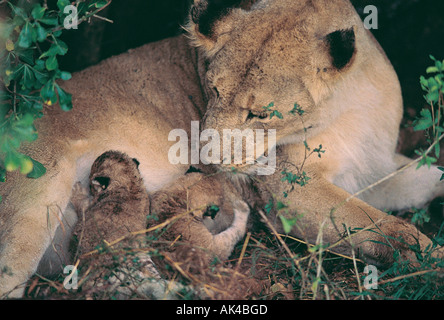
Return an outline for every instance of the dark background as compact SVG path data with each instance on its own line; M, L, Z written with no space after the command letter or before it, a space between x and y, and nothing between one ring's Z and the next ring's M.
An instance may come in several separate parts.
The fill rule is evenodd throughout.
M410 122L424 105L423 93L419 85L419 75L425 75L425 69L432 63L428 55L433 54L437 59L444 59L444 0L351 0L358 12L362 15L364 6L371 4L378 8L379 18L379 29L372 31L384 49L395 68L399 76L403 90L405 105L405 123ZM69 53L60 60L61 70L76 71L98 62L103 59L126 51L143 44L179 34L183 32L180 26L184 24L192 0L114 0L101 14L114 22L112 24L98 19L92 19L90 24L83 23L78 30L71 30L66 32L64 37L69 46ZM403 143L404 153L409 154L414 150L408 147L408 143ZM409 140L415 139L409 136Z

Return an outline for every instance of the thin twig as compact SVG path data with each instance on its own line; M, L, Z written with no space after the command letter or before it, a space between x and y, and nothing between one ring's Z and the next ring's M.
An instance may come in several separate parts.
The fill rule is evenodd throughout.
M243 260L251 235L251 232L248 232L242 248L241 253L238 260L233 277L230 280L229 285L228 283L228 288L231 288L231 286L236 277L239 273L240 266Z
M444 269L440 268L438 269L436 269L419 271L409 274L403 275L393 278L378 282L378 285L380 285L393 282L407 278L412 277L423 275L429 273L436 272L440 273L444 272Z
M288 247L274 227L268 219L262 210L258 210L259 213L261 217L276 237L284 249L292 260L293 260L299 265L295 255L294 254Z
M390 174L384 177L372 184L362 189L351 195L342 202L336 207L333 209L334 211L341 206L365 192L388 180L417 163L421 161L425 156L425 155L429 154L434 147L438 143L444 138L444 134L442 134L426 151L423 156L413 160L407 164Z
M198 210L202 210L205 206L201 206L203 207L196 208L182 213L164 221L164 222L150 228L142 230L129 233L128 234L108 243L105 239L107 246L111 247L117 244L130 237L140 235L151 232L164 227L177 220L193 212ZM100 251L97 249L84 254L79 258L83 258L97 253Z

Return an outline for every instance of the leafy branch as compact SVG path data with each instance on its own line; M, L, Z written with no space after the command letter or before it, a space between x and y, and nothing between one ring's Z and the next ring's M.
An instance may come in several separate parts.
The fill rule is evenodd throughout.
M67 23L72 23L72 14L76 13L76 25L88 20L109 5L112 0L78 0L74 2L67 0L57 0L57 9L50 9L46 1L33 4L19 2L23 5L17 5L10 1L1 1L0 5L7 5L11 13L2 26L1 38L4 39L0 55L0 79L2 86L2 92L0 96L0 181L4 182L6 178L6 173L17 170L31 178L37 178L43 175L46 171L43 165L20 151L21 143L36 141L38 134L34 125L34 120L43 117L43 108L52 106L58 103L62 110L67 111L72 109L72 96L59 85L58 81L65 81L71 79L71 73L59 69L58 57L65 55L68 51L68 45L60 39ZM67 6L71 6L71 11L66 10Z

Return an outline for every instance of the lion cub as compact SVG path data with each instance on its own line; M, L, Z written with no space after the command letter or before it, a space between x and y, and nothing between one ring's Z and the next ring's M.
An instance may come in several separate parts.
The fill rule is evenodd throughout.
M71 201L76 210L79 217L79 221L74 231L78 238L77 256L81 257L82 265L88 264L90 268L94 268L90 275L92 280L85 284L86 288L99 287L104 291L107 284L106 290L114 289L120 285L123 281L130 282L137 290L145 279L161 279L149 255L139 249L143 248L144 241L143 234L137 237L131 237L129 233L146 230L146 219L149 212L149 198L138 169L138 161L121 152L113 151L108 151L99 156L92 165L90 177L90 192L78 183L74 186ZM114 277L107 283L100 280L105 276L104 272L112 266L118 266L118 272L114 272ZM105 251L97 255L90 254L101 244ZM131 253L135 259L127 259L132 261L126 263L125 253ZM120 294L131 294L128 292L122 293L122 289L118 289ZM108 245L114 241L119 241L113 246ZM127 251L129 247L131 251Z
M131 279L130 290L137 292L141 295L157 298L175 298L174 292L181 290L181 286L169 283L161 278L149 254L143 251L143 234L138 237L127 237L130 233L147 229L147 214L154 215L158 217L156 224L171 220L162 239L169 240L179 240L185 244L179 248L180 255L195 253L194 246L203 249L205 259L217 255L221 260L228 258L234 246L245 234L249 208L224 181L195 173L188 174L177 180L170 186L153 194L151 204L138 169L138 161L121 152L109 151L98 157L91 168L90 181L90 193L78 183L74 187L71 201L79 216L79 222L74 232L78 238L78 255L82 256L82 260L98 267L108 266L116 262L116 252L125 247L141 251L136 254L138 265L128 265L115 274L118 279L111 279L111 287L115 288ZM94 260L84 259L91 252L101 244L105 244L105 248L110 250L107 254L94 255ZM96 281L104 275L93 275L94 282L86 285L104 287L103 281ZM107 248L108 243L124 238L114 246ZM225 214L218 213L221 209ZM119 294L124 289L119 288ZM123 292L124 295L132 292Z
M79 253L84 254L92 250L102 241L112 242L132 232L146 229L146 217L149 212L149 198L138 169L138 162L125 154L115 151L108 151L97 158L93 164L90 176L90 198L87 190L81 187L79 182L74 188L71 201L76 209L79 216L79 222L75 230L76 234L82 236Z
M158 216L160 221L173 220L163 237L167 240L185 242L183 253L189 249L189 245L200 248L210 256L215 255L225 261L230 255L236 243L245 236L250 209L243 200L228 178L220 175L210 176L200 173L190 173L181 177L165 188L150 195L151 200L150 209L151 214Z

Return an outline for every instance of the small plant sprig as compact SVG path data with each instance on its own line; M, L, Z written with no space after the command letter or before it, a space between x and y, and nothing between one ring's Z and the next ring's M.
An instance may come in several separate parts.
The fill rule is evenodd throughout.
M414 152L419 156L417 168L425 165L430 168L432 164L436 163L440 155L440 141L444 136L443 106L444 104L443 94L444 88L444 60L440 61L431 55L430 58L435 64L427 68L426 72L430 77L421 76L420 81L421 87L425 92L424 98L428 106L424 108L420 111L420 115L412 124L414 131L424 131L429 147L425 152L421 147ZM419 225L429 221L429 213L425 210L420 210L413 208L413 217L412 222ZM444 167L437 168L444 172ZM444 179L443 173L440 180Z
M49 8L46 1L35 3L20 2L20 6L10 1L1 1L0 5L9 6L12 15L1 25L2 48L0 53L2 92L0 96L0 182L4 182L6 178L6 173L17 170L31 178L37 178L45 174L46 170L43 165L18 150L23 142L31 142L36 140L38 135L34 125L34 120L42 117L44 105L49 106L59 103L61 110L70 111L72 107L71 93L66 92L56 81L71 79L71 73L59 69L58 57L65 55L68 51L68 45L60 39L64 28L65 21L72 12L65 13L65 8L69 5L75 6L77 13L77 25L89 19L110 4L112 0L79 0L75 1L63 0L58 0L54 9Z
M294 167L294 171L287 168L285 168L281 171L282 177L281 181L290 184L290 189L283 192L284 198L287 198L289 193L293 191L296 185L302 187L308 184L310 179L311 179L304 170L305 163L313 154L317 154L320 159L324 152L322 144L317 148L311 149L308 144L306 135L307 129L304 122L303 116L305 112L299 104L295 103L292 110L288 112L289 115L298 117L302 123L304 132L304 159L300 165L296 165L292 163L286 163L290 166ZM270 213L273 208L276 210L277 214L281 220L284 230L287 234L291 231L292 227L296 225L298 219L297 217L289 218L286 217L288 212L288 206L281 201L276 200L274 196L273 196L264 208L266 213ZM285 117L277 110L272 110L274 103L272 102L267 106L263 107L264 111L270 114L270 120L275 116L282 120Z
M295 172L290 172L285 168L281 173L284 177L280 180L287 181L291 186L291 190L284 192L284 197L287 197L289 192L293 191L295 185L304 186L309 182L310 178L304 170L305 163L313 154L317 154L320 159L325 152L322 145L320 145L317 148L311 149L308 144L306 135L307 129L305 125L303 116L305 112L299 104L295 103L293 109L288 114L299 117L302 123L305 137L303 143L305 148L304 151L304 158L301 164L299 165L290 164L295 167Z
M272 102L268 105L263 107L265 113L266 112L270 112L270 120L275 116L280 119L283 119L283 115L277 110L272 110L270 109L274 107L274 102Z
M430 108L423 108L420 113L420 116L413 123L413 127L414 131L426 131L427 142L434 148L434 156L429 155L429 154L421 149L414 151L418 155L422 157L418 164L418 168L424 165L431 166L431 164L435 163L440 154L440 146L439 142L444 134L443 108L444 100L443 101L444 81L444 61L439 61L434 56L429 56L434 63L434 66L431 66L426 69L426 73L431 75L427 78L421 75L420 80L421 87L426 93L424 97Z

